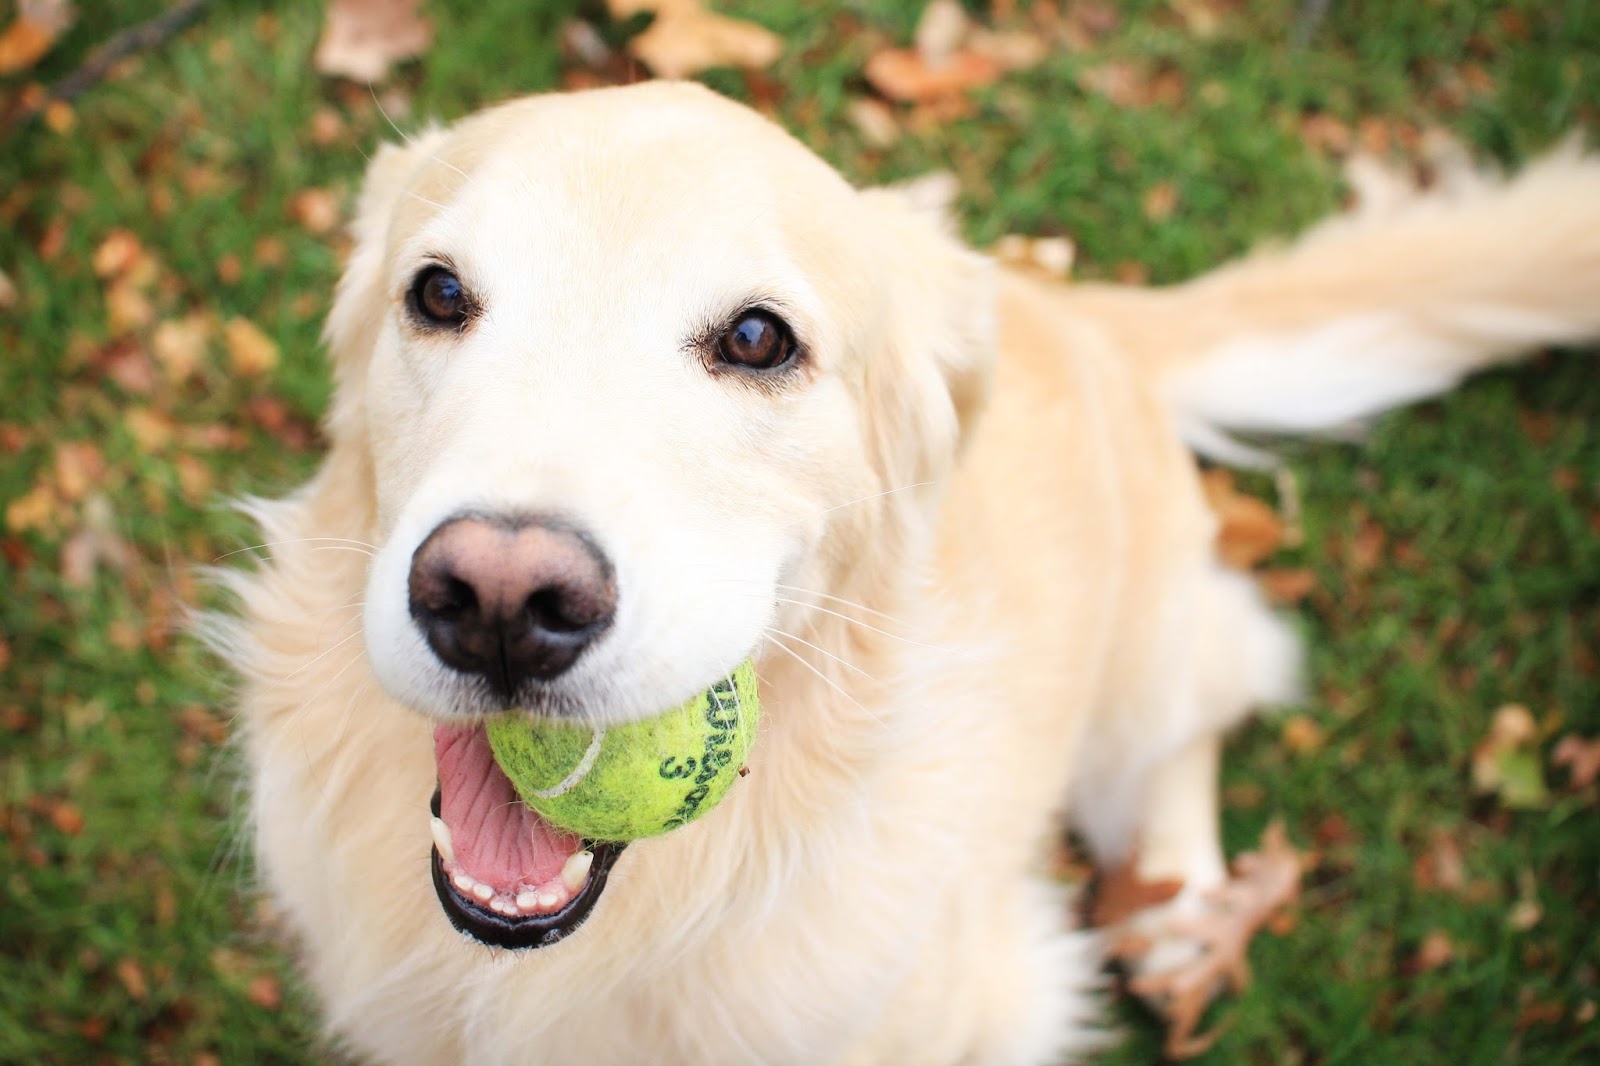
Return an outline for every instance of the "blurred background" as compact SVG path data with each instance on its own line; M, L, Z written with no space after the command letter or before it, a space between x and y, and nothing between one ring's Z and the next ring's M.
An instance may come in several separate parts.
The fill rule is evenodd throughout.
M1589 1L1162 0L970 3L717 0L717 13L647 0L293 3L0 1L0 1062L327 1062L266 904L253 895L229 751L228 672L180 633L185 612L209 601L196 566L244 566L269 551L225 504L231 496L284 493L315 465L329 383L317 334L348 242L342 231L365 159L383 139L518 93L676 75L696 77L773 115L856 182L880 182L945 168L958 177L960 221L971 240L1044 271L1133 282L1174 282L1341 206L1347 161L1375 157L1422 181L1454 151L1514 165L1574 130L1600 134L1600 4ZM1309 701L1247 727L1229 745L1223 793L1229 850L1249 847L1279 817L1307 862L1303 900L1252 947L1255 983L1208 1016L1226 1029L1205 1063L1600 1062L1600 373L1591 353L1555 353L1379 423L1361 440L1284 448L1304 503L1298 515L1270 478L1211 476L1231 555L1299 618L1313 646ZM1120 995L1114 1012L1130 1036L1108 1063L1152 1062L1160 1055L1161 1025ZM1085 876L1067 852L1062 877Z

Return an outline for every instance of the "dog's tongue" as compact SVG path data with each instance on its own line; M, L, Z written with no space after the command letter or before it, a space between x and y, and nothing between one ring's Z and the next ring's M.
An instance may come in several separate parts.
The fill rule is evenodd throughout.
M540 885L558 876L566 860L582 848L580 839L555 828L522 802L510 781L495 762L485 729L481 726L437 726L434 733L442 819L450 831L455 860L470 876L500 891L515 892L519 886Z

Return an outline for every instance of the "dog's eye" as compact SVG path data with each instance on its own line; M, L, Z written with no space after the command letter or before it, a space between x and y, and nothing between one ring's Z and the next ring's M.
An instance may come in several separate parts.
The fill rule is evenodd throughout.
M470 299L458 278L451 271L439 266L431 266L420 272L414 280L411 292L411 302L417 313L427 324L455 328L464 322L470 308Z
M717 340L718 356L724 363L754 369L773 369L784 365L795 356L795 343L785 323L769 311L754 309L742 314Z

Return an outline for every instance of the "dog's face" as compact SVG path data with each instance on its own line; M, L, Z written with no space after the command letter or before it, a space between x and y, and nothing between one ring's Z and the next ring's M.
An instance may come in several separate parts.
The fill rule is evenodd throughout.
M334 446L366 450L372 469L380 548L369 572L364 629L371 668L393 697L437 721L444 844L436 879L496 928L570 909L576 841L521 825L524 854L490 848L465 805L492 764L482 741L481 716L513 709L606 725L643 718L683 702L765 647L773 625L812 601L849 561L829 556L832 533L885 512L874 495L936 480L952 459L987 372L987 304L980 261L882 194L859 194L801 146L755 114L689 85L659 85L519 101L381 155L372 167L356 227L357 244L328 327L340 372ZM494 935L453 913L462 928L500 944L529 939ZM568 898L540 890L567 873Z

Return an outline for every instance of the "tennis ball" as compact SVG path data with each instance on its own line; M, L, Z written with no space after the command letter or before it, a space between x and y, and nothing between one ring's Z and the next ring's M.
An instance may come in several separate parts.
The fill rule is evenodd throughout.
M709 811L722 799L740 772L755 736L760 711L754 666L748 659L725 678L681 706L656 717L619 726L589 728L512 715L491 720L486 730L494 758L527 805L556 827L592 841L623 842L668 832Z

